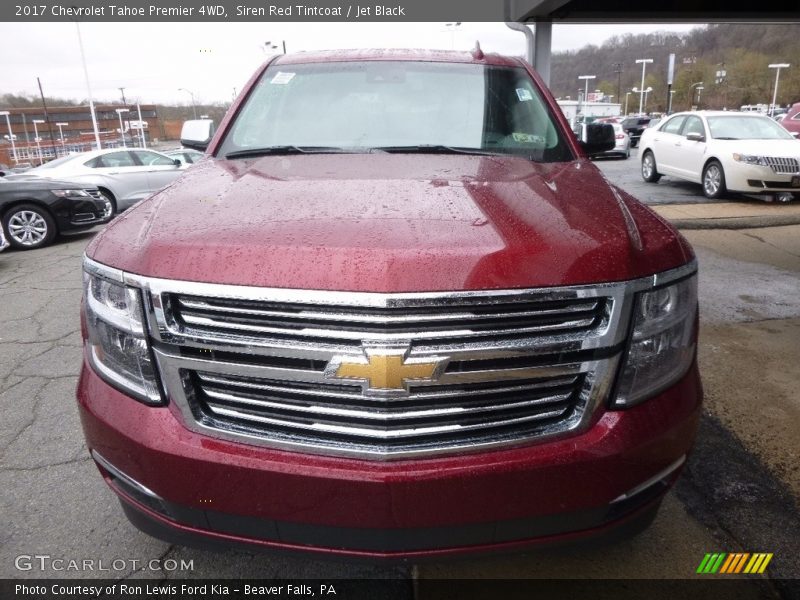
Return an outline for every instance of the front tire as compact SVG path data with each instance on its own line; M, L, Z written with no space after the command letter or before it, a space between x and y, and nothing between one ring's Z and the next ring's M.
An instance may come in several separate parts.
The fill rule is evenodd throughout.
M720 162L716 160L712 160L704 168L702 176L702 184L704 195L710 199L717 199L726 193L726 185L724 171Z
M656 161L652 151L647 150L642 157L641 168L641 172L644 182L654 183L660 180L661 176L657 171Z
M111 206L111 213L109 219L115 217L117 213L117 205L116 200L112 194L104 189L100 189L100 194L104 200L110 202Z
M2 220L2 224L5 235L12 247L24 250L29 250L43 247L51 243L55 237L57 232L55 221L46 209L33 204L22 204L14 207L5 213Z

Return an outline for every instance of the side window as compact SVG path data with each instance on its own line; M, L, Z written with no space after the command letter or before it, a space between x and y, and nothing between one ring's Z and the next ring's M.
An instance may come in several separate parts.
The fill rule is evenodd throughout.
M686 118L685 116L676 116L667 121L661 128L661 131L672 134L678 134L678 133Z
M702 122L699 117L692 116L688 117L682 131L682 135L686 136L690 133L698 133L701 135L705 136L705 131Z
M128 151L121 151L103 155L97 158L102 159L102 164L96 165L98 166L115 168L116 167L132 167L136 165L132 157Z
M98 156L84 163L84 166L91 168L100 168L106 166L103 160L103 156Z
M174 165L173 160L156 153L143 150L136 150L131 152L136 155L136 157L141 164L147 166L170 166Z

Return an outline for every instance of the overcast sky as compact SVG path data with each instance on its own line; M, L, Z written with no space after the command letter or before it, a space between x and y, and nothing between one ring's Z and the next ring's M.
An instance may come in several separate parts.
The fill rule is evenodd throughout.
M190 104L190 95L178 89L192 90L198 102L230 101L234 90L239 91L255 70L267 57L263 44L268 40L278 44L285 39L288 52L306 50L381 47L446 49L469 49L479 39L484 51L520 55L524 53L524 36L500 23L464 23L453 32L442 23L391 24L375 23L259 23L81 23L81 30L92 92L96 101L120 99L119 87L125 87L126 101ZM39 94L35 78L40 76L46 95L81 100L88 97L81 61L75 23L0 23L0 56L5 57L0 75L0 93ZM614 25L553 25L553 51L576 49L590 43L599 45L611 36L630 32L636 34L659 30L687 31L698 25L652 24L618 24Z

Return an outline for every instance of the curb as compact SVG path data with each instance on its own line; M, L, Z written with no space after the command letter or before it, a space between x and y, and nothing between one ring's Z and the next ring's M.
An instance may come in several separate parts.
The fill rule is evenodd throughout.
M726 217L691 219L667 219L672 225L679 229L690 230L728 229L730 230L774 227L796 225L800 225L800 214L793 215L773 215L738 217Z

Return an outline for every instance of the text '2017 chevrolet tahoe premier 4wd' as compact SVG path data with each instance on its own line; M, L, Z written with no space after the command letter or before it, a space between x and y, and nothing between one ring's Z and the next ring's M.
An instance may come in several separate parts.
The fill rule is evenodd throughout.
M360 51L279 56L258 70L211 140L185 139L186 144L206 147L207 156L172 184L120 217L88 245L84 262L84 360L77 395L90 454L133 522L153 535L360 556L405 558L504 549L610 533L647 522L681 469L696 433L702 394L696 363L697 316L696 263L690 246L672 227L604 178L586 155L613 146L613 128L593 125L585 141L578 141L538 76L521 60L479 53Z

